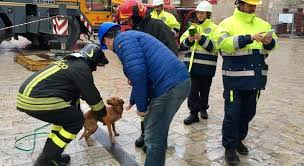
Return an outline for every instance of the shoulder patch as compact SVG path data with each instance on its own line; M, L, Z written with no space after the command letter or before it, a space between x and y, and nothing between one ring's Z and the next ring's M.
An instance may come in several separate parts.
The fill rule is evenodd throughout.
M210 28L205 28L204 31L204 33L208 34L211 33L212 29Z

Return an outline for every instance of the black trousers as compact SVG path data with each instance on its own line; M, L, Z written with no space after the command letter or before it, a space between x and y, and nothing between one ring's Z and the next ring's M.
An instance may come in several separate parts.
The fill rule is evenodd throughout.
M212 76L197 76L191 75L191 79L192 83L190 93L188 97L188 108L190 109L190 113L193 114L198 114L198 112L202 110L206 110L209 108L208 101L210 89L212 82Z
M260 95L260 90L228 90L224 89L225 108L225 112L223 124L222 129L222 137L223 135L222 142L223 146L227 149L236 149L241 141L245 139L247 135L249 122L252 120L256 113L256 107L257 101Z
M47 111L26 111L24 112L33 117L46 122L51 123L53 124L51 133L50 133L43 150L43 152L49 159L53 159L59 156L63 151L66 145L72 141L76 136L78 132L82 129L84 122L84 117L82 111L75 107L72 106L67 108L59 110Z

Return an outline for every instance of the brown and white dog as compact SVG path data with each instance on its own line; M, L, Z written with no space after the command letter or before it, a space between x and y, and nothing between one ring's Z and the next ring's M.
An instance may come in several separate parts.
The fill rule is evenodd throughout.
M117 97L111 97L113 98L107 100L107 104L110 105L107 109L107 114L101 118L97 119L96 115L95 114L92 110L89 111L84 114L85 120L84 127L84 131L81 137L79 138L81 139L84 137L86 141L88 146L89 146L93 145L89 142L88 138L96 131L98 127L97 122L99 121L106 125L108 129L110 139L112 143L116 143L115 142L112 131L112 128L115 136L119 136L115 129L115 122L121 118L122 117L123 107L124 102L121 98Z

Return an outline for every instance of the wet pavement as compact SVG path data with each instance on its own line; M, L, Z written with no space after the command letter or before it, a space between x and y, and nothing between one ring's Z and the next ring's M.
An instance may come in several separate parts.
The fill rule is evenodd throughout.
M248 156L241 156L241 165L262 166L266 165L277 166L304 166L304 73L303 67L304 61L304 39L296 39L280 38L280 48L273 52L266 61L269 65L268 80L266 90L262 92L261 98L258 102L257 114L250 124L249 134L244 142L249 148L250 152ZM221 144L221 129L222 125L224 101L222 96L223 90L220 67L218 67L211 89L210 98L209 119L189 126L183 125L183 119L187 117L189 113L185 102L176 115L171 125L168 142L166 165L186 166L205 165L218 166L225 165L224 158L224 150ZM0 46L0 109L0 145L0 165L32 165L42 149L47 135L42 135L37 138L35 149L33 153L20 151L14 147L17 139L32 132L46 123L32 118L23 113L19 112L15 109L16 94L22 82L33 73L14 61L15 51L25 46L27 43L9 42L4 41ZM112 96L120 96L128 103L130 88L122 72L120 63L114 54L107 52L110 62L108 66L99 68L94 74L96 84L103 98L106 99ZM96 139L92 138L93 146L88 147L84 140L78 140L79 136L66 148L66 152L72 155L71 166L120 165L116 157ZM123 112L123 118L116 125L120 136L116 137L117 145L141 166L144 162L145 155L141 149L135 147L134 141L140 134L140 120L134 110ZM31 148L33 138L23 140L20 147ZM107 130L100 124L101 131L107 134ZM40 131L50 131L48 127ZM220 66L222 61L220 57L218 64ZM88 109L84 102L83 109Z

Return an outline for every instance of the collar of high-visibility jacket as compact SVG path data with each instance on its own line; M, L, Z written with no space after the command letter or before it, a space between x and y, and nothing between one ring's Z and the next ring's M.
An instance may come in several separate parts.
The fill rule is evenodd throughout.
M199 26L202 27L208 26L212 21L209 19L205 19L207 20L203 20L205 21L200 24L194 23L188 28L190 29L191 28L195 28Z
M164 14L165 12L164 8L158 15L158 13L154 8L153 13L154 14L159 17L159 16Z
M235 8L233 16L234 16L242 20L247 23L253 23L256 16L253 12L253 14L246 13L241 11L237 8Z
M205 25L209 24L211 20L209 19L205 19L204 22L203 22L199 25Z

